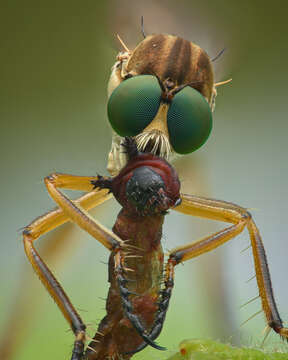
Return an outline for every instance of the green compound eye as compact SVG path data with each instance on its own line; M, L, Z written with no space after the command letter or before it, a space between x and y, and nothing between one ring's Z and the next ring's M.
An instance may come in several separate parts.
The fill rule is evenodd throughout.
M167 116L167 122L171 145L177 153L182 154L190 153L196 150L204 144L210 134L212 126L212 114L209 105L204 97L196 90L188 86L175 95L169 108Z
M162 92L157 79L153 76L149 75L139 75L123 81L112 93L108 102L108 117L111 125L115 132L121 136L134 136L140 133L154 118L159 108L161 94Z

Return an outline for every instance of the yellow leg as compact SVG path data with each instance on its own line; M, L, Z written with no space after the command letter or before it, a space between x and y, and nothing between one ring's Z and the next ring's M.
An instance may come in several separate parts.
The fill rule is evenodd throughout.
M109 230L96 221L87 211L59 191L58 188L71 189L78 190L74 176L64 174L54 173L44 179L48 192L53 199L68 217L74 222L103 244L107 249L111 250L116 246L123 243L122 240ZM79 186L81 190L85 188L92 190L94 186L91 182L97 180L97 177L77 177L79 181Z
M36 218L35 220L25 227L25 230L29 230L29 234L35 239L42 235L71 220L61 208L58 208ZM95 190L88 193L73 201L78 206L87 210L94 208L111 198L112 194L108 194L108 190L104 189L102 190Z
M190 215L232 223L232 225L218 232L193 243L184 246L178 247L170 252L169 257L169 261L175 265L179 263L195 257L212 250L231 239L243 231L246 226L248 228L253 254L256 277L263 309L268 326L273 329L283 337L288 339L288 328L283 327L283 324L277 309L273 293L270 275L266 257L265 251L260 234L250 214L246 209L232 203L200 197L181 194L182 202L175 210Z
M25 252L35 271L46 288L57 304L66 319L69 323L76 336L72 358L83 352L85 337L85 326L63 289L39 255L32 243L41 235L51 230L69 220L74 221L91 234L105 246L110 250L114 247L118 245L118 237L101 225L94 221L86 211L87 210L98 205L110 197L107 190L94 191L92 181L97 179L97 177L83 177L61 174L55 174L45 179L46 187L51 190L53 196L59 194L56 198L61 198L58 202L61 207L64 198L64 204L63 209L56 209L38 218L28 225L23 232L23 237ZM59 192L54 186L54 180L58 179L57 186L68 189L90 191L90 193L86 194L75 201L71 201Z

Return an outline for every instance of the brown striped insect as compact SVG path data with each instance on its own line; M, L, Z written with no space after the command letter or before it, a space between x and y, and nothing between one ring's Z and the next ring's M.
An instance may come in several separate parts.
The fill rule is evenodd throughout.
M238 235L247 227L249 231L260 297L268 328L274 330L284 338L288 339L288 329L284 328L275 303L264 247L258 230L250 214L246 209L232 203L179 193L180 184L176 173L167 161L176 153L184 154L194 151L204 144L210 133L217 86L223 83L215 83L211 61L206 53L198 46L174 35L148 35L132 52L127 48L117 56L117 63L113 66L108 88L108 117L113 130L112 148L108 160L108 169L114 178L94 176L76 176L56 173L44 178L48 192L58 205L58 209L38 218L23 231L25 251L34 269L69 323L75 335L72 360L128 359L147 345L163 349L154 342L162 329L174 282L174 267L178 264L212 250ZM33 244L38 237L69 220L72 220L105 246L111 253L109 263L109 276L110 288L106 306L107 314L100 324L98 331L85 350L86 327L61 286L37 252ZM173 250L169 253L167 265L163 265L163 254L160 241L164 216L169 208L186 214L231 223L228 227L204 238ZM113 194L123 207L111 232L89 215L87 211L110 198L109 192ZM76 200L72 201L61 192L60 188L65 189L87 191L85 195ZM159 285L164 275L164 286Z

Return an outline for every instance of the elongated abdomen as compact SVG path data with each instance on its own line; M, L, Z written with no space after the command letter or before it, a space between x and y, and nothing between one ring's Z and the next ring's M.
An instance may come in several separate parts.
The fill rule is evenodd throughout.
M138 295L130 295L130 298L134 313L138 315L145 328L149 331L154 322L155 314L158 308L157 301L159 296L160 286L163 270L163 254L162 247L160 242L162 234L163 215L159 215L151 217L142 217L138 216L131 218L128 213L122 210L119 215L113 228L113 231L124 240L129 240L126 245L132 245L131 249L127 249L125 261L125 265L127 268L126 277L128 281L126 286L129 291ZM134 350L143 343L143 340L138 334L124 313L120 294L114 271L114 255L112 253L109 259L109 277L110 287L106 304L106 308L107 314L101 322L98 329L99 333L95 335L94 339L100 343L93 342L89 345L94 348L94 352L88 349L87 356L89 360L96 360L104 359L108 356L118 359L114 354L121 354L122 359L130 359L132 354L125 354Z

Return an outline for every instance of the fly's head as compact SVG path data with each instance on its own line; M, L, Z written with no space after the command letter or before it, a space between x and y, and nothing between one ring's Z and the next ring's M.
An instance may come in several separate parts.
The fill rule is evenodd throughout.
M108 169L112 175L116 175L126 163L127 159L121 148L125 136L133 136L140 151L153 153L168 160L176 154L183 154L190 153L202 146L209 136L212 125L212 113L216 93L212 65L207 53L197 45L176 36L159 34L147 36L133 51L126 50L118 55L117 62L113 67L108 87L108 117L113 130L112 148L108 160Z

